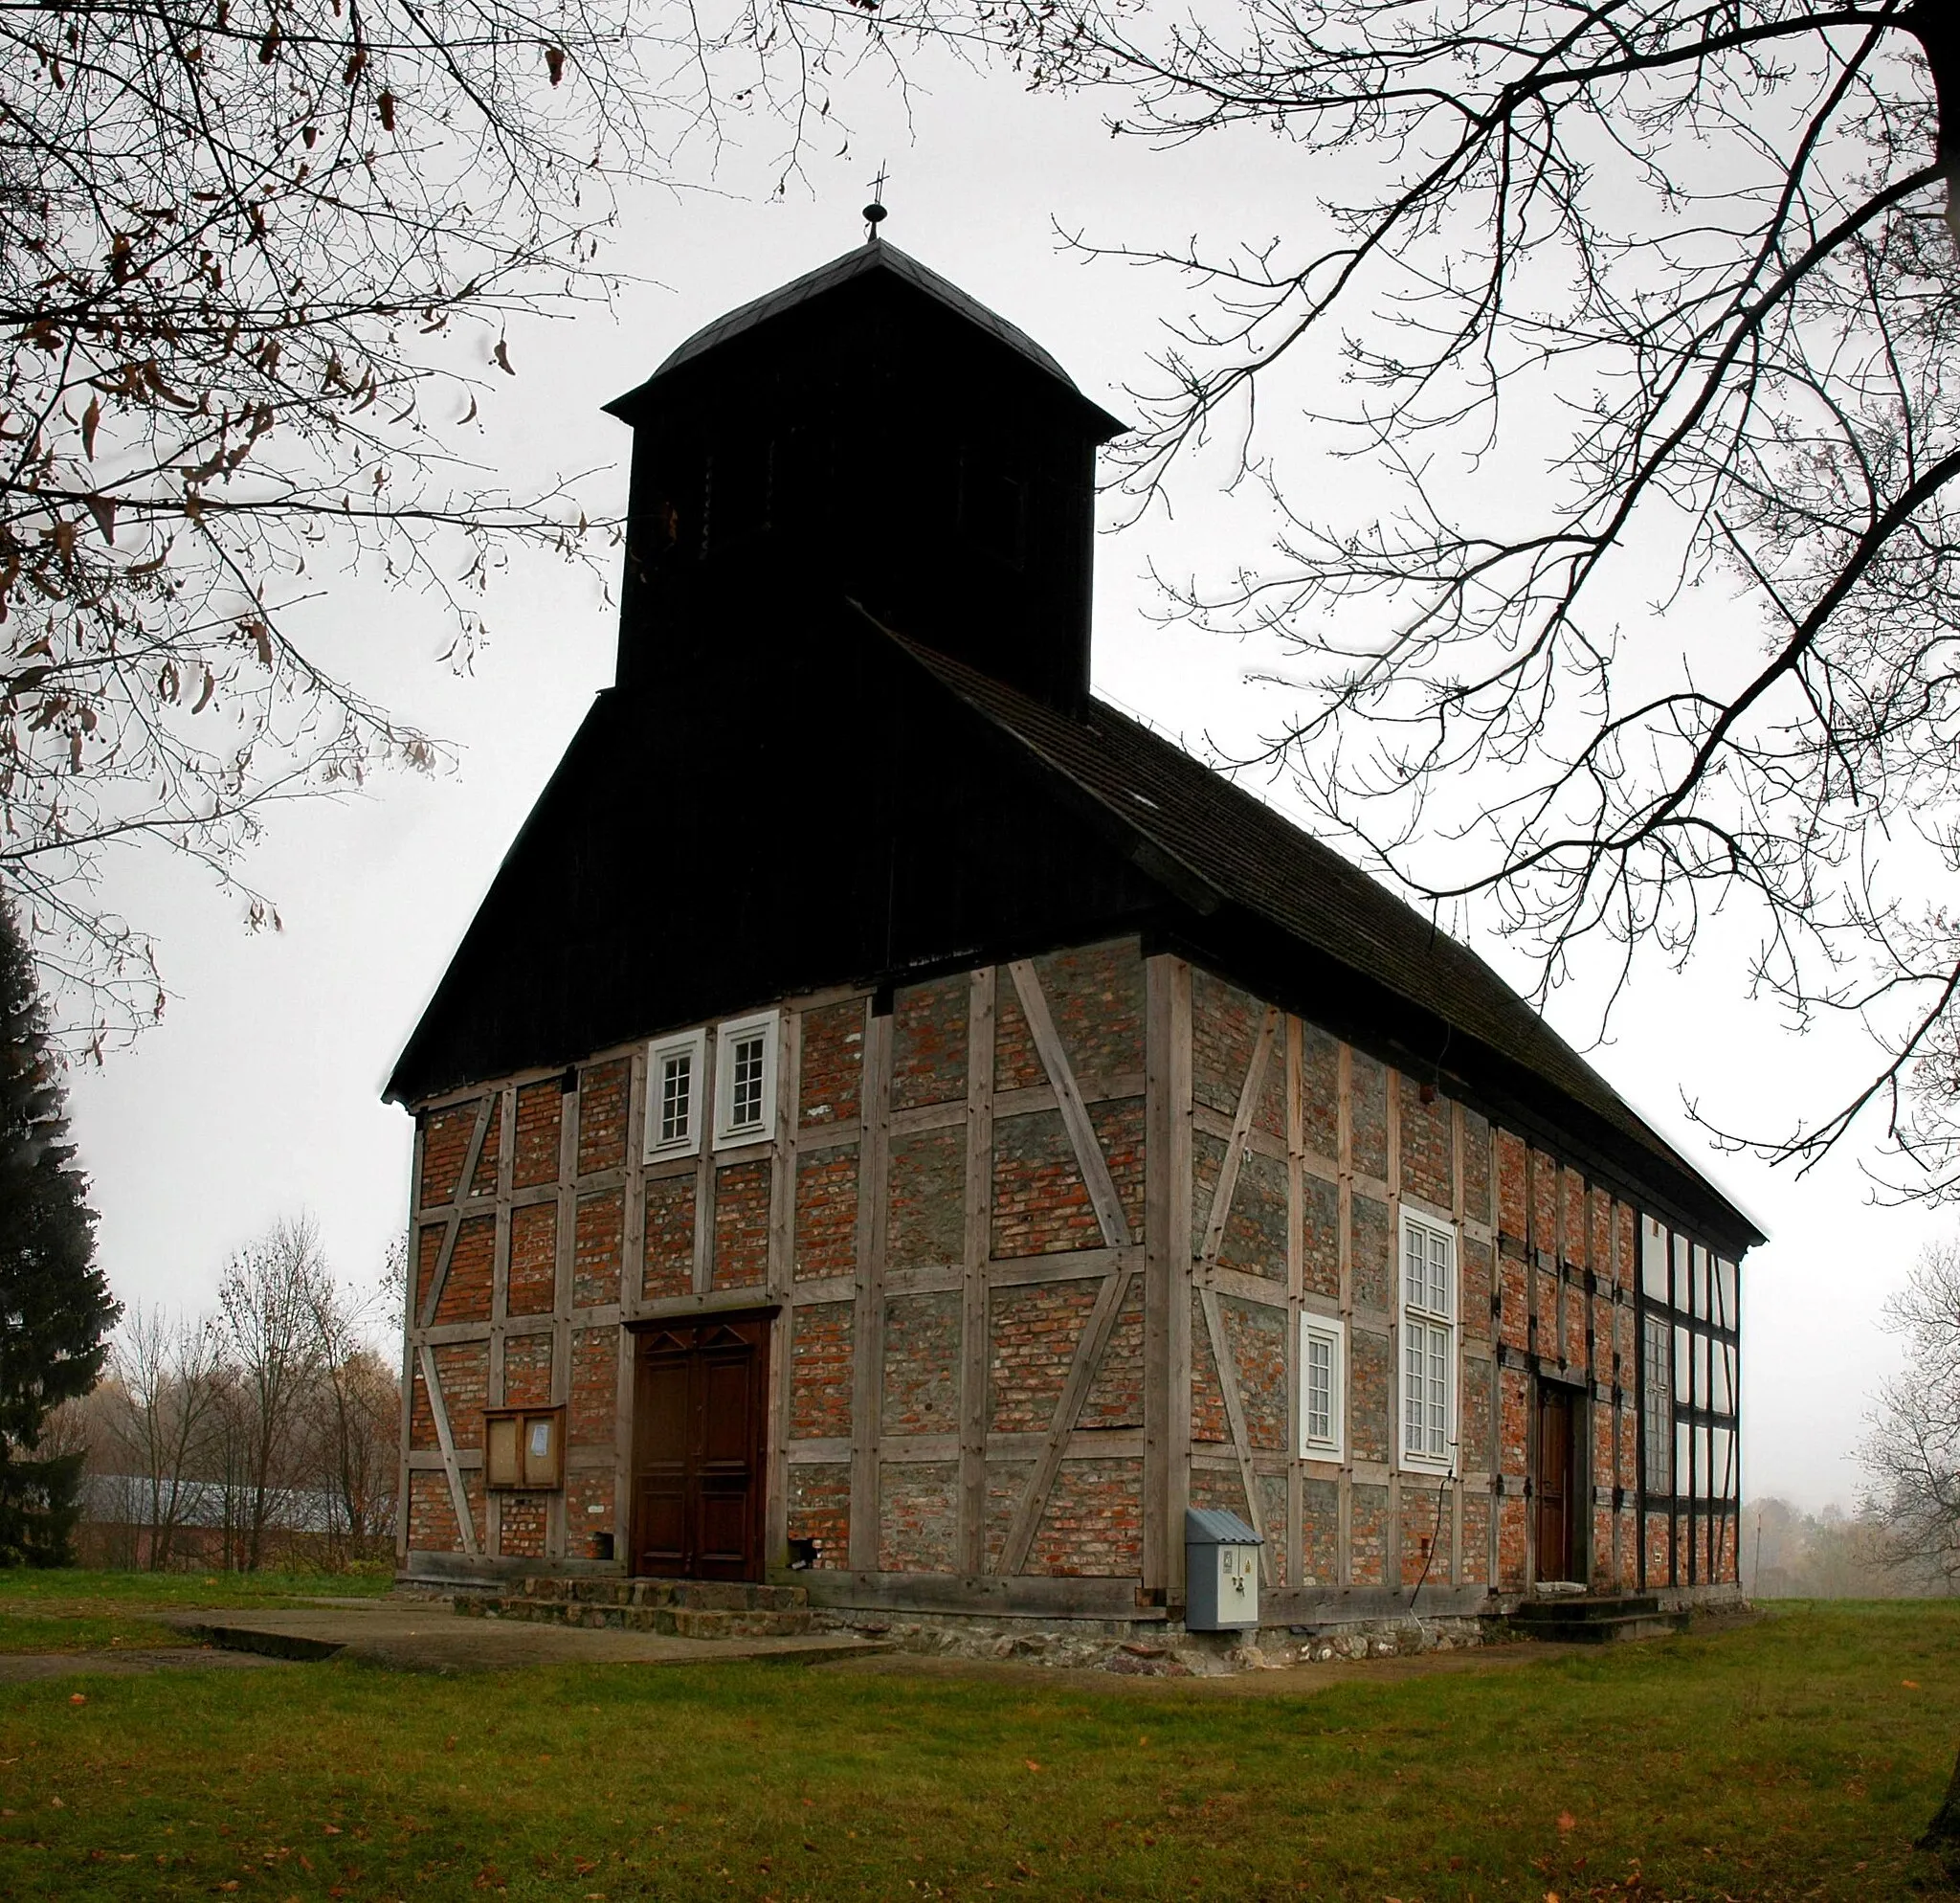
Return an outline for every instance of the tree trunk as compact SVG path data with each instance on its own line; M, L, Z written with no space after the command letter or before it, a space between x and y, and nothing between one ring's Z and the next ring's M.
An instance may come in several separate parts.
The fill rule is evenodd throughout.
M1940 1863L1950 1880L1960 1886L1960 1756L1956 1756L1954 1770L1942 1803L1917 1847L1933 1855Z

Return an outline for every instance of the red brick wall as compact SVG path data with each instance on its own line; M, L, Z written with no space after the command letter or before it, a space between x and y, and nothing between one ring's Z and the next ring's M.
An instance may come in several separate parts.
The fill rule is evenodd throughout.
M958 1432L961 1300L957 1292L888 1296L884 1313L884 1358L881 1431L889 1437Z
M1427 1093L1416 1080L1399 1076L1398 1098L1402 1191L1445 1210L1453 1207L1454 1182L1453 1160L1454 1137L1451 1102L1432 1088Z
M622 1298L622 1265L625 1212L623 1190L614 1189L581 1198L577 1204L574 1235L573 1307L587 1308L618 1304Z
M1142 1544L1142 1462L1135 1458L1064 1460L1045 1507L1030 1555L1028 1570L1036 1575L1106 1577L1136 1574L1140 1570Z
M642 1298L648 1301L685 1295L693 1290L696 1215L696 1182L693 1175L646 1178L643 1189Z
M552 1384L553 1335L543 1330L530 1333L506 1335L504 1342L504 1402L513 1406L550 1404Z
M1047 1111L1000 1119L993 1128L991 1249L996 1258L1020 1257L1100 1246L1103 1238L1059 1112Z
M543 1557L546 1552L548 1496L506 1494L502 1496L500 1550L505 1556L524 1557Z
M848 1302L799 1305L793 1311L791 1352L792 1357L791 1438L814 1439L849 1436L851 1431L853 1382L853 1308Z
M1095 1280L1083 1279L993 1289L989 1307L989 1423L994 1432L1043 1432L1049 1428L1081 1333L1099 1288Z
M496 1222L493 1215L471 1217L460 1223L434 1317L437 1325L475 1321L489 1321L491 1310Z
M851 1470L847 1464L797 1465L790 1466L788 1532L791 1539L809 1539L817 1543L817 1566L832 1569L844 1568L848 1562Z
M757 1287L766 1282L771 1166L766 1159L721 1168L716 1173L713 1230L713 1266L711 1287L717 1289Z
M1145 967L1133 940L1049 954L1033 961L1063 1050L1077 1080L1108 1081L1125 1074L1139 1074L1144 1070Z
M1142 1426L1144 1420L1144 1314L1142 1278L1133 1277L1116 1318L1107 1346L1088 1390L1078 1424L1083 1430Z
M968 1009L969 980L962 974L918 986L900 988L894 998L892 1107L902 1108L964 1099L967 1088Z
M800 1122L807 1127L852 1121L858 1116L864 1042L865 1006L863 999L853 999L800 1014Z
M480 1104L473 1101L427 1113L422 1121L423 1140L420 1202L426 1207L453 1201Z
M630 1064L627 1059L620 1059L588 1067L581 1073L578 1109L577 1168L582 1175L621 1166L626 1161Z
M496 1195L499 1159L501 1142L502 1098L501 1090L492 1099L490 1119L470 1189L472 1196L487 1197Z
M549 1314L556 1307L556 1259L557 1207L555 1200L523 1205L513 1210L510 1224L510 1252L506 1310L512 1315Z
M567 1435L568 1445L612 1444L616 1437L618 1330L615 1326L574 1330L571 1339Z
M1229 1443L1230 1429L1217 1365L1201 1304L1194 1292L1191 1298L1191 1344L1192 1384L1190 1434L1194 1443Z
M884 1462L880 1471L880 1569L897 1572L949 1572L955 1569L954 1540L957 1529L958 1465L954 1463Z
M1200 968L1193 971L1192 984L1192 1064L1194 1101L1229 1118L1236 1114L1258 1037L1267 1012L1263 1004Z
M559 1175L560 1124L564 1097L558 1079L550 1079L522 1087L517 1093L516 1134L512 1181L515 1187L528 1187L556 1181Z
M1289 1443L1289 1314L1282 1309L1221 1298L1219 1308L1226 1351L1234 1365L1248 1439L1254 1448L1282 1452Z
M855 1271L858 1208L858 1153L856 1144L841 1144L798 1157L794 1220L794 1276L799 1281L849 1275Z
M1338 1041L1312 1025L1300 1024L1302 1050L1303 1135L1306 1149L1329 1164L1339 1162L1338 1080L1340 1048Z
M886 1261L890 1267L958 1264L964 1253L965 1130L957 1126L896 1137L892 1140L889 1164L889 1209L886 1235Z

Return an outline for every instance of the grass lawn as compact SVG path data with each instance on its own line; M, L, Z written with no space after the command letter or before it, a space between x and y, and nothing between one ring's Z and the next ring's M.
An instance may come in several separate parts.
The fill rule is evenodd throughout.
M70 1569L0 1571L0 1653L73 1651L116 1646L155 1646L186 1644L182 1635L145 1615L158 1609L280 1605L311 1595L377 1596L388 1592L392 1582L391 1567L351 1573L154 1574Z
M547 1669L441 1679L333 1664L249 1671L62 1679L0 1688L0 1897L600 1898L1050 1896L1418 1899L1889 1898L1909 1893L1912 1839L1934 1808L1960 1738L1960 1605L1897 1603L1794 1607L1752 1627L1503 1669L1331 1684L1300 1694L1244 1695L1193 1685L1138 1687L762 1665Z

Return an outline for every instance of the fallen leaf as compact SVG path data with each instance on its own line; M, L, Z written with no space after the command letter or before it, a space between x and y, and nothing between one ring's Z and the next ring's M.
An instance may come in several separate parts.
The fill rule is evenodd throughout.
M1561 1833L1569 1833L1576 1828L1576 1819L1568 1811L1562 1811L1557 1818L1557 1826Z
M87 1701L85 1694L78 1692L71 1694L69 1702L75 1706L84 1705Z
M1900 1681L1904 1689L1916 1690L1920 1689L1919 1682L1908 1679Z
M1042 1767L1035 1760L1030 1759L1025 1761L1027 1770L1032 1773L1039 1773Z

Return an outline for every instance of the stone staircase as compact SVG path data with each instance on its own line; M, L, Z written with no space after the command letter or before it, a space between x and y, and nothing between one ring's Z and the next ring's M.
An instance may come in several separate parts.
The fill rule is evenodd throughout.
M461 1616L657 1634L702 1640L802 1636L812 1631L813 1616L804 1588L691 1580L534 1578L523 1579L522 1592L505 1596L457 1595L453 1607Z
M1512 1635L1550 1643L1600 1645L1644 1640L1685 1632L1690 1624L1687 1611L1662 1611L1655 1595L1631 1594L1607 1597L1560 1597L1524 1601L1507 1616Z

